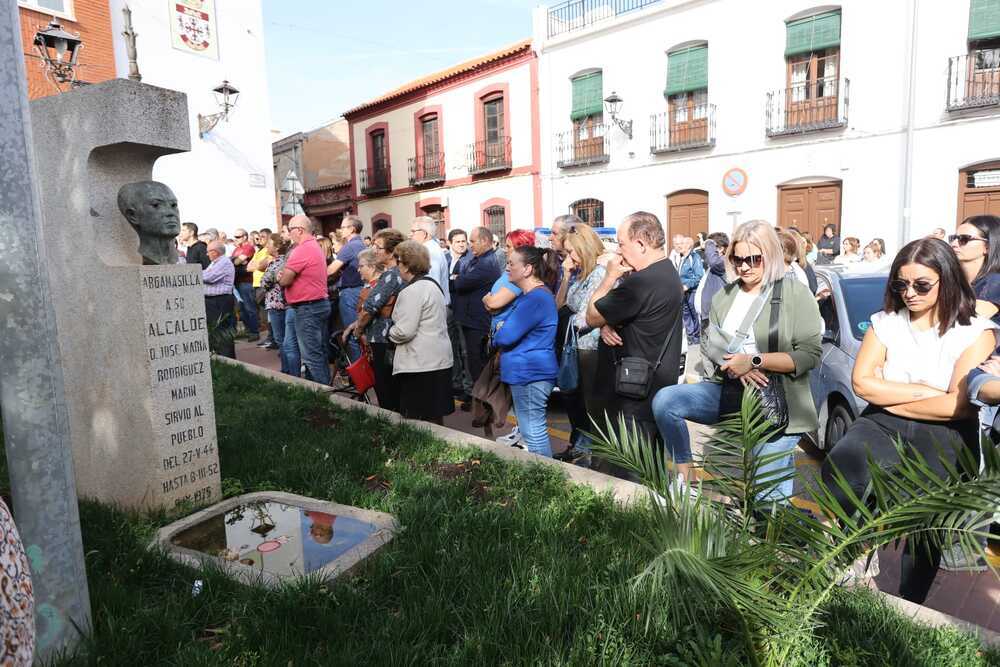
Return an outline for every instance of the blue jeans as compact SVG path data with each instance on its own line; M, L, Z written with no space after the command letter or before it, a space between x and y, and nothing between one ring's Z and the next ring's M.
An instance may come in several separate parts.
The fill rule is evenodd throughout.
M322 299L316 302L295 306L295 333L302 360L311 379L320 384L329 385L331 381L331 373L328 356L328 319L331 307L328 299Z
M668 386L659 390L653 398L652 409L660 434L673 461L682 464L690 463L692 459L687 421L705 425L714 425L720 421L719 406L721 394L721 384L703 381L699 383ZM794 452L801 435L795 434L784 434L768 442L758 444L753 453L757 456L783 452L785 456L758 468L758 478L764 478L794 470ZM789 479L758 500L775 501L785 501L793 495L793 480Z
M255 335L259 335L259 323L254 291L252 283L237 283L236 288L240 296L240 315L248 333Z
M341 325L345 328L357 320L357 308L361 290L361 286L341 289L339 293L339 312L341 320ZM357 337L350 336L347 342L347 352L351 362L355 361L359 358L361 353Z
M277 346L280 352L284 340L286 312L284 309L268 309L266 312L269 326L271 341ZM282 372L285 372L283 356L282 358ZM279 357L281 356L279 351Z
M528 450L533 453L551 458L552 454L546 419L546 411L548 399L554 386L552 381L537 381L523 385L510 385L515 414L518 422L518 426Z
M281 372L291 375L299 378L301 370L301 356L295 329L296 323L295 310L289 307L284 312L284 331L283 338L280 350L281 366Z

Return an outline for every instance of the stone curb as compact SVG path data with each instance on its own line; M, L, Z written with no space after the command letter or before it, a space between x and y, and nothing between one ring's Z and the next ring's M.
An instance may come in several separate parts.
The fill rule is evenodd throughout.
M424 430L445 441L478 449L495 455L501 459L526 464L539 464L557 467L573 483L587 485L599 493L610 492L618 502L626 504L647 498L648 492L642 485L557 460L539 456L523 450L498 444L485 438L422 421L406 419L397 413L331 393L329 387L307 380L228 358L213 356L214 360L241 367L251 373L284 383L323 393L328 393L330 401L345 409L364 411L374 417Z
M516 448L500 445L484 438L441 426L404 418L397 413L331 393L330 401L345 409L360 409L376 417L426 430L446 441L476 448L493 454L502 459L515 462L559 466L569 481L590 486L600 493L610 491L618 502L626 505L648 497L644 486L556 460L544 458ZM983 645L1000 647L1000 634L972 623L878 590L872 584L871 589L882 596L887 603L905 616L927 626L936 627L948 626L977 635ZM329 393L329 387L310 381L224 357L213 356L214 360L241 367L251 373L289 384L297 385L310 390Z

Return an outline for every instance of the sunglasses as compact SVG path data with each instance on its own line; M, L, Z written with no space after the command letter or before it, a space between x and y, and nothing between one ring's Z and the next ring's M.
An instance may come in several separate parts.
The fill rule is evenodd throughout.
M926 295L938 284L939 280L932 282L925 280L918 280L911 282L897 278L889 283L889 287L892 292L903 296L911 286L918 295Z
M955 234L948 236L949 243L956 243L960 246L965 246L972 241L979 241L988 242L986 238L965 234Z
M732 255L733 267L738 268L745 264L750 268L760 267L763 262L763 256L759 254L754 255L744 256Z

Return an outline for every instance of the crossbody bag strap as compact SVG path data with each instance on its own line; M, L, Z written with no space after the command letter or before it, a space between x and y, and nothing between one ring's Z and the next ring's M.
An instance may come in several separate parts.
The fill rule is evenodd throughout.
M755 299L748 310L736 333L727 348L727 352L731 354L738 353L749 336L751 328L758 318L761 313L771 288L766 288Z
M778 323L781 302L783 279L775 283L773 287L771 302L771 308L769 322L768 347L767 352L774 352L778 350L778 338L779 332Z

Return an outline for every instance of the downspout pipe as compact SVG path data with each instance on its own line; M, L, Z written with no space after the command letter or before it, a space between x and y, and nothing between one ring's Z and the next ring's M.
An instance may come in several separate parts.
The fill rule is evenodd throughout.
M898 244L900 248L909 241L911 236L913 173L913 144L915 117L917 68L918 14L919 0L911 0L908 4L908 25L909 29L907 55L907 88L905 97L906 115L901 179L902 183L902 190Z

